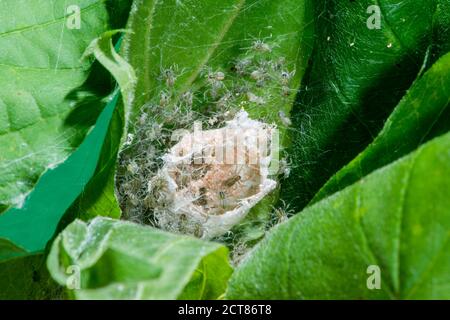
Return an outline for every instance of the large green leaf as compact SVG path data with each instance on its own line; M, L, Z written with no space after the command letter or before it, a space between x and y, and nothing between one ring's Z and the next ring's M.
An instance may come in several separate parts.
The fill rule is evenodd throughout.
M293 139L294 143L290 151L293 159L291 178L285 185L283 194L297 210L303 208L330 177L351 160L371 142L381 129L385 120L418 75L429 67L432 62L449 47L448 37L444 32L450 24L447 0L377 0L349 1L327 0L314 1L316 21L316 44L311 67L306 74L293 117L293 125L296 129ZM381 22L380 29L368 29L367 21L372 27L373 5L377 5L381 13Z
M108 104L101 99L112 90L110 77L98 64L94 64L89 77L80 89L74 90L73 95L87 90L91 93L78 102L70 117L90 125L94 123L102 108L105 108L99 117L95 127L82 144L63 164L52 170L48 170L40 179L36 186L28 197L22 208L12 208L0 217L0 238L0 246L0 295L2 299L36 299L63 298L62 290L50 277L45 265L46 254L32 255L37 252L43 252L47 242L51 239L63 214L81 192L94 173L102 146L106 147L104 142L110 121L113 126L115 115L111 121L111 116L116 114L116 105L118 94L111 96ZM112 27L120 27L123 23L123 18L128 15L124 8L129 0L113 0L104 2L109 13L109 22ZM60 226L66 225L71 222L68 217ZM113 212L103 211L107 215L114 216Z
M117 156L121 146L121 139L123 135L125 126L125 116L123 102L119 101L112 115L109 125L108 132L103 143L95 171L88 184L84 187L83 192L79 193L79 196L69 209L63 221L63 225L69 223L75 218L87 220L97 216L106 216L116 218L121 217L121 210L115 195L114 185L117 160Z
M371 299L388 298L411 299L450 299L450 199L447 194L450 189L450 133L430 142L415 152L390 165L375 172L359 182L308 208L285 223L278 226L269 237L265 239L235 272L229 284L228 298L277 299ZM369 290L366 282L372 283L367 270L370 265L379 266L381 273L381 288Z
M288 145L286 121L278 115L283 112L288 117L311 50L312 27L311 4L310 0L277 2L269 1L259 1L229 0L216 3L205 1L159 1L137 0L133 5L123 47L124 56L136 71L137 82L132 93L133 100L130 106L125 106L125 118L131 112L127 124L130 132L135 133L135 120L140 113L143 105L157 104L162 93L169 91L173 99L177 101L184 92L191 91L195 94L195 104L194 109L202 113L211 106L211 102L203 100L209 89L205 82L205 71L209 69L225 73L225 86L229 88L246 87L256 95L263 96L268 102L262 106L246 102L247 98L244 94L234 102L236 109L243 107L254 117L279 124L282 146ZM243 77L232 70L237 61L251 58L255 55L251 48L259 39L271 48L270 52L261 54L261 58L275 62L284 58L285 64L277 76L272 75L271 79L278 79L283 70L292 72L292 76L286 89L291 95L283 96L283 87L278 80L270 82L263 87L256 86L256 81L251 81L249 75ZM114 177L110 170L107 182L99 188L98 184L92 189L97 190L97 197L83 205L84 212L96 212L98 207L117 207L114 203ZM173 87L168 88L162 76L163 70L176 69L176 80ZM268 213L272 201L264 204L259 212ZM107 48L102 47L103 52L108 52ZM103 64L109 64L107 59ZM146 190L146 184L141 186Z
M380 134L368 148L330 179L314 198L314 202L355 182L372 171L385 165L416 149L420 144L450 129L449 115L450 111L450 54L447 54L434 64L432 68L416 81L389 118Z
M48 267L53 278L62 285L66 285L73 275L67 271L79 269L80 289L69 292L74 298L83 299L216 299L225 292L227 282L232 270L227 261L227 249L219 244L163 232L157 229L106 218L95 218L89 224L76 220L61 233L54 242L48 260Z
M98 185L97 181L105 178L114 169L124 120L122 105L116 106L120 96L117 89L108 98L106 102L97 98L78 109L87 108L91 110L83 111L76 110L75 115L80 118L96 116L97 110L104 108L99 117L95 127L82 144L64 163L53 170L49 170L40 180L36 187L30 195L22 208L12 208L0 217L0 240L2 244L0 251L0 261L11 258L24 256L43 251L46 245L57 229L58 224L63 227L79 216L87 217L99 215L114 217L120 217L120 208L106 205L115 202L111 201L103 206L97 205L95 212L83 211L85 204L94 201L103 190L99 188L93 188L93 185ZM110 77L98 64L93 68L93 72L87 82L98 83L93 88L100 90L108 90ZM90 54L98 43L105 43L109 50L108 56L118 57L111 43L111 38L116 32L106 32L103 36L93 40L85 55ZM112 26L117 25L123 18L123 7L127 1L115 0L108 5L117 4L117 13L111 14ZM97 88L101 82L102 89ZM99 96L106 93L97 92ZM63 220L63 215L68 211Z
M116 109L116 105L119 95L115 94L111 99L98 119L97 124L79 148L62 164L55 169L49 171L42 177L22 208L12 208L0 216L0 261L36 253L43 252L48 241L53 237L63 215L83 190L96 171L97 162L103 163L100 155L108 130L114 123L111 118ZM103 214L115 217L120 216L116 212L104 211ZM67 221L62 224L71 222Z
M115 109L109 124L108 134L105 138L95 172L85 189L72 206L66 217L68 221L76 217L88 220L93 217L98 216L120 217L121 213L115 194L114 184L115 180L115 173L118 155L126 128L130 105L133 97L133 93L132 89L135 84L136 78L134 70L116 51L121 46L122 38L118 42L115 49L112 43L112 38L118 31L109 31L93 41L86 52L85 55L94 55L103 66L113 75L117 82L123 99L119 103Z
M26 195L34 186L37 180L46 169L54 167L68 157L81 142L92 123L84 117L73 116L75 102L68 98L69 94L79 87L86 81L91 62L79 59L89 43L108 27L108 16L104 1L100 0L71 0L70 5L80 7L81 29L68 29L68 2L63 0L47 1L6 0L0 2L0 147L0 208L4 209L10 205L21 205Z
M174 84L174 96L180 95L188 91L206 90L204 72L206 68L223 71L229 88L242 83L242 75L231 71L236 61L247 58L253 54L251 49L258 40L264 42L271 51L265 57L276 61L282 57L286 62L285 69L296 72L290 84L290 89L297 89L304 72L311 49L312 25L312 9L310 0L290 0L281 2L264 0L226 0L218 2L192 0L184 1L136 0L131 13L128 28L132 31L124 39L124 55L136 71L138 80L135 90L135 98L131 112L135 118L144 104L154 101L159 101L161 92L168 89L162 76L162 71L176 66L176 80ZM253 83L247 83L255 94L263 93L268 101L264 106L244 105L252 114L271 122L275 122L284 127L283 122L279 120L278 111L284 111L288 115L292 105L294 95L289 99L283 97L280 84L259 88ZM200 109L207 107L206 102Z
M116 106L120 94L116 91L108 99L107 104L99 97L81 104L69 117L92 123L92 117L96 117L98 110L107 105L99 117L95 127L82 144L64 163L53 170L49 170L40 180L35 189L28 197L24 205L20 208L12 208L0 216L0 238L2 245L0 249L0 261L31 254L43 251L47 243L52 237L57 229L58 224L67 225L75 217L81 216L102 215L113 217L120 217L120 210L115 207L106 205L98 206L101 212L75 212L76 209L83 209L82 204L91 202L98 197L98 192L102 192L101 188L93 189L91 179L97 181L109 176L115 164L123 126L123 108ZM107 91L110 86L110 77L97 64L94 69L95 74L89 78L83 86L86 87L90 82L89 88L100 90L97 95L105 94L98 88L99 82ZM71 207L63 222L60 221L64 214ZM82 197L83 201L78 201L74 204L75 199ZM121 9L123 1L116 1ZM115 17L116 23L121 19Z

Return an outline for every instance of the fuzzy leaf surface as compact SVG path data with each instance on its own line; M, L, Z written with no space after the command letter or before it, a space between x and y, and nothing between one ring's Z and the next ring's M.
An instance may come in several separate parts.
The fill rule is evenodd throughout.
M91 64L89 60L79 60L89 43L108 27L108 14L103 0L72 0L71 5L79 6L81 17L81 29L69 28L68 4L64 0L46 1L7 0L0 3L0 155L0 207L3 211L9 206L20 206L44 171L64 161L82 141L92 122L82 118L72 116L76 100L69 99L69 94L82 85L86 81Z
M378 168L382 167L412 151L422 143L448 131L450 127L450 54L447 54L439 60L420 78L412 86L388 119L379 135L367 148L346 166L330 179L314 198L313 203L351 184Z
M450 25L448 12L449 2L445 0L405 0L352 1L320 0L314 1L316 21L315 25L316 41L311 65L304 78L298 101L293 112L293 126L295 130L292 138L293 142L290 152L292 159L292 171L283 188L283 197L298 211L305 207L328 179L365 149L377 136L387 118L416 78L432 65L449 47L448 29ZM380 23L379 28L373 25L378 16Z
M227 249L219 244L167 233L160 230L127 222L97 217L88 224L77 220L67 227L54 242L47 263L52 277L62 285L66 285L69 275L64 271L71 265L78 266L81 277L81 289L70 292L76 299L215 299L224 293L228 279L232 271L227 259Z
M413 299L450 299L450 199L446 191L450 189L450 133L431 141L413 153L369 175L355 184L309 207L286 222L276 227L266 239L261 242L244 262L237 268L230 281L227 297L231 299ZM367 271L369 266L379 266L382 287L378 290L368 290L368 283L373 272Z

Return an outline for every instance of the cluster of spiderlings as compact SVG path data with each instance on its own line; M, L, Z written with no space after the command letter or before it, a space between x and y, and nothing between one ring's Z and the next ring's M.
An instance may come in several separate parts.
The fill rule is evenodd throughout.
M148 224L154 224L152 220L152 210L154 206L149 189L148 183L155 175L162 164L162 156L174 142L172 133L176 129L189 129L194 120L202 120L202 115L192 109L193 95L189 92L183 93L177 102L172 88L176 78L173 67L160 72L165 86L155 98L141 107L140 114L130 128L126 142L119 158L119 165L116 177L116 186L119 200L125 219Z
M175 89L177 80L183 72L175 64L161 69L158 76L160 85L157 94L141 108L139 116L130 128L124 148L119 159L119 166L116 179L116 186L119 200L125 219L161 227L161 221L155 221L155 215L161 217L161 211L165 209L162 194L155 195L149 183L162 166L162 156L178 141L173 141L173 130L182 129L192 130L193 121L201 121L205 130L223 126L225 121L232 119L241 108L262 108L273 99L279 101L280 97L287 97L292 93L289 84L296 70L289 70L284 58L275 56L271 46L258 39L237 59L224 66L207 66L203 67L195 84L189 90L180 93ZM266 113L273 112L278 113L276 105L269 107ZM287 122L288 117L277 114L282 123ZM265 120L263 112L261 120Z
M277 123L286 127L290 126L290 119L281 109L280 103L289 103L288 98L295 92L289 87L296 71L286 61L284 57L277 56L271 46L258 39L238 58L222 68L204 67L200 75L204 78L203 97L203 106L208 106L200 111L212 118L213 124L215 116L223 111L230 111L242 108L253 108L260 109L259 116L259 120L270 120L277 119Z
M161 197L152 194L149 182L156 174L162 164L162 155L175 143L173 135L174 130L181 129L192 130L193 121L200 121L208 126L207 120L211 121L206 115L194 109L194 105L199 102L196 93L189 90L180 94L175 91L174 86L180 73L176 65L165 69L161 69L159 77L161 88L158 95L141 107L140 113L136 120L131 126L123 149L119 158L119 165L116 177L116 187L120 204L125 219L147 224L156 225L153 214L155 207L161 207Z

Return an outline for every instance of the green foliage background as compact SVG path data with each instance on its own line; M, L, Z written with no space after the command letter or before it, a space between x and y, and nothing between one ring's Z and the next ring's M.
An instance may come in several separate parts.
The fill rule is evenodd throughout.
M228 0L219 2L207 0L73 0L81 9L81 30L65 29L67 15L64 0L6 0L0 6L0 299L137 299L450 299L450 193L450 2L446 0L373 0L351 1L323 0ZM120 220L122 210L115 193L118 155L144 104L156 103L167 87L161 77L161 71L176 65L180 72L171 91L176 101L189 89L199 97L195 110L206 115L208 89L203 69L227 71L226 86L246 84L252 92L267 99L261 106L241 96L234 103L255 118L278 125L282 134L282 156L288 156L291 174L277 177L280 188L257 206L234 232L254 247L233 270L229 262L229 250L224 243L199 240ZM256 58L252 48L259 39L271 49L258 55L264 59L285 58L285 69L296 70L286 89L274 82L262 87L231 71L234 62ZM382 290L368 290L366 282L369 265L381 267ZM270 229L274 208L281 208L287 204L295 216ZM63 288L71 277L66 268L77 265L81 273L80 291ZM371 4L381 8L381 29L369 29L366 24ZM8 14L14 6L14 19ZM290 120L280 117L281 110ZM293 93L283 97L283 90Z

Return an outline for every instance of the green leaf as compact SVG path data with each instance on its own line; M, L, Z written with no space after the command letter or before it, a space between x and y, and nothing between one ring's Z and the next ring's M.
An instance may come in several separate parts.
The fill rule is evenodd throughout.
M383 129L371 145L328 181L311 202L315 202L355 182L376 169L388 164L393 161L416 149L420 144L450 129L449 115L450 109L450 54L447 54L434 64L432 68L416 81L388 119Z
M125 126L125 120L124 107L122 101L118 101L109 123L108 132L103 142L95 171L89 182L85 187L83 191L67 212L62 224L66 225L76 218L79 218L86 221L97 216L105 216L113 218L120 218L121 214L121 210L116 199L114 186L115 180L115 174L117 159L121 144L121 140ZM117 97L120 95L116 92Z
M262 41L271 48L271 53L264 56L273 60L284 58L286 62L286 70L296 71L289 88L296 90L304 73L311 48L312 29L311 2L304 0L292 0L280 2L265 0L226 0L213 3L205 0L199 1L195 0L183 1L136 0L130 15L128 27L132 32L126 35L124 41L125 57L136 70L138 80L135 90L135 98L132 111L132 118L136 118L143 104L160 98L160 94L165 88L165 80L160 78L163 70L176 66L178 70L173 90L175 97L189 90L206 90L204 68L225 71L225 79L230 86L240 84L240 76L229 71L237 60L249 58L248 52L257 40ZM249 84L256 94L264 91L269 101L264 106L244 105L254 116L278 123L282 127L286 126L279 120L278 111L284 111L288 116L292 105L294 94L288 99L282 97L280 84L257 89L255 84Z
M290 151L292 158L291 178L287 180L282 192L284 198L297 210L302 209L329 178L361 152L377 136L386 119L415 79L448 48L448 36L441 32L450 25L449 15L444 11L448 6L448 0L377 0L348 1L326 0L314 1L316 21L316 43L311 66L306 73L296 107L293 113L293 126L297 129L292 138L294 142ZM368 7L376 5L381 9L381 29L371 29L367 28L367 22L374 13L367 13Z
M113 45L112 37L117 34L125 30L114 30L112 31L107 31L98 38L94 39L86 50L84 56L94 55L99 62L114 76L120 88L123 98L124 103L126 108L129 108L133 99L133 91L136 81L136 75L132 66L127 63L116 51Z
M450 52L450 23L449 25L450 17L450 2L445 0L437 0L436 12L434 16L434 24L436 44L435 43L434 53L437 57L441 53Z
M27 251L11 242L11 241L1 238L0 239L0 261L7 261L7 260L22 256L27 255Z
M116 159L123 130L123 108L121 104L116 106L120 94L117 89L109 98L109 102L100 116L95 127L77 151L65 162L57 168L46 173L31 194L23 208L14 208L0 216L0 240L8 245L0 247L0 260L13 256L22 256L44 251L46 244L54 234L59 223L63 227L79 216L86 219L99 215L119 218L121 213L114 196L113 190L108 190L113 196L101 197L106 193L103 187L114 183L107 184L108 180L113 179ZM117 32L109 32L92 42L88 50L98 56L101 61L107 59L97 46L101 45L109 49L107 53L111 60L109 66L113 68L122 64L126 67L114 72L123 86L127 85L127 79L133 80L133 71L126 68L127 64L114 52L111 43L111 37ZM101 101L96 101L101 107L105 104ZM19 251L15 247L19 246L23 248ZM63 220L60 219L67 212ZM100 197L101 201L96 201Z
M122 100L117 106L112 115L111 121L109 125L108 134L105 138L100 156L94 176L86 187L84 191L70 209L67 215L67 220L71 220L74 218L80 218L86 220L98 216L121 217L121 211L115 193L115 175L117 159L124 135L127 129L128 116L131 102L133 98L133 90L136 80L134 69L115 51L121 46L122 38L118 42L115 49L112 43L112 37L122 30L108 31L93 41L85 53L85 55L94 55L103 66L113 75L117 82L122 96Z
M79 148L62 164L55 169L47 172L41 179L22 208L12 208L0 216L0 260L43 252L48 241L53 237L63 215L83 190L96 171L97 162L101 162L100 153L110 125L111 118L115 110L118 97L117 93L109 102L98 119L97 124ZM117 217L114 212L106 211L102 214Z
M450 133L428 143L413 153L390 165L376 171L357 183L315 204L276 228L251 254L235 272L229 284L227 298L266 299L381 299L387 298L402 299L450 299L450 199L445 191L450 189ZM381 288L370 290L366 283L373 284L367 271L372 264L380 268Z
M281 2L265 0L227 0L218 2L202 1L178 1L136 0L133 5L128 26L130 33L126 34L124 40L124 56L135 69L137 78L130 118L130 132L140 131L133 126L144 105L158 105L162 93L169 93L173 101L178 101L185 92L194 93L194 111L211 116L211 105L216 105L209 96L213 90L206 79L207 70L224 72L223 85L232 95L232 105L236 110L243 108L254 118L277 124L280 135L281 152L289 143L289 117L298 87L305 71L312 48L312 2L308 0L290 0ZM279 71L270 71L270 80L260 86L250 75L237 72L235 67L239 61L262 62L273 65L283 60ZM259 222L264 227L272 206L277 199L275 192L271 200L259 205L249 216L250 220ZM238 93L237 87L257 97L261 97L265 102L261 104L250 101L246 93ZM176 80L169 87L163 73L168 70L173 70ZM251 48L259 41L268 48L266 53ZM284 85L281 76L284 70L290 74L288 83ZM177 114L178 110L171 110L176 104L166 107L167 112ZM242 233L250 233L248 229ZM258 68L254 65L252 71Z
M60 299L64 298L63 291L59 285L51 278L46 268L46 257L43 255L34 255L18 259L14 259L7 262L0 263L0 282L1 286L0 293L0 300L27 300Z
M77 299L174 299L178 298L189 299L215 299L224 293L227 281L232 271L227 260L227 249L217 243L201 241L193 238L166 233L156 229L127 222L98 217L87 224L78 219L67 227L54 241L47 263L52 276L60 285L66 285L72 274L66 272L70 266L79 268L81 289L68 292Z
M44 171L57 165L66 159L82 141L92 122L82 118L72 117L74 101L70 101L69 94L85 83L91 64L90 60L80 61L80 57L89 43L108 27L108 14L103 0L74 0L69 5L77 5L81 12L81 29L68 29L67 24L70 16L67 12L69 4L65 0L46 1L7 0L0 3L0 46L1 50L0 67L0 143L2 152L0 154L0 208L11 206L20 206Z

